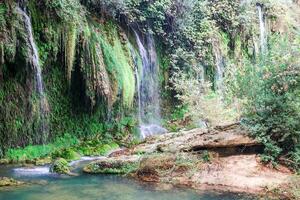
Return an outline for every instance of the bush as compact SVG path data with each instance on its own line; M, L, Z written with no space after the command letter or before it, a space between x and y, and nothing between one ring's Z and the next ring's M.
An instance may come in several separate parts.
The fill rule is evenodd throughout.
M222 102L222 96L217 93L211 89L211 83L197 79L193 77L188 76L181 72L176 75L174 75L172 81L174 88L178 94L177 97L183 104L187 106L188 110L185 115L191 117L193 122L199 123L199 120L205 121L209 125L214 126L219 124L228 122L228 123L236 121L237 116L233 109Z
M244 111L244 122L252 132L265 146L265 155L261 158L265 161L275 162L280 156L288 157L295 161L289 163L297 162L298 166L300 162L294 154L298 149L300 138L300 77L300 68L299 64L300 62L299 45L297 41L291 41L281 36L281 38L277 37L272 38L270 48L267 55L262 55L255 64L248 61L244 62L242 67L234 72L234 78L231 76L231 82L227 85L231 94L235 94L243 105Z
M78 139L73 136L66 134L65 136L58 138L52 143L45 145L30 145L24 148L19 148L9 149L6 154L6 158L10 160L16 161L20 161L31 160L45 157L56 151L58 151L63 148L69 147L78 143Z

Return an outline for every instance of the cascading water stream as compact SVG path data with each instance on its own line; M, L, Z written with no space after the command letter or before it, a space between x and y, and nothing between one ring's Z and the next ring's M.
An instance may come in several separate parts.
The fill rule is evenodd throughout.
M261 4L257 4L256 6L258 11L259 24L260 30L260 47L261 53L265 53L266 49L267 42L267 38L265 26L265 22L263 10L263 6Z
M38 94L40 102L39 103L41 126L40 124L41 137L36 140L39 142L45 143L48 136L48 125L46 122L46 116L48 112L48 104L47 99L44 92L44 88L41 69L39 62L39 57L37 47L34 41L32 30L31 20L24 10L23 10L19 7L17 7L17 11L22 17L27 34L28 42L30 46L31 52L29 56L30 61L32 66L33 66L35 74L36 90Z
M223 57L218 45L217 44L213 44L213 51L215 58L216 72L215 76L216 88L221 94L224 88L223 84L224 70L225 72L224 65L224 57Z
M165 133L167 131L161 125L160 105L159 82L158 78L159 68L157 61L157 57L155 49L155 45L153 37L151 34L147 34L146 41L147 47L146 49L138 33L134 31L141 59L142 59L142 69L138 70L136 66L137 81L137 85L139 110L139 118L141 137L145 138L152 135Z

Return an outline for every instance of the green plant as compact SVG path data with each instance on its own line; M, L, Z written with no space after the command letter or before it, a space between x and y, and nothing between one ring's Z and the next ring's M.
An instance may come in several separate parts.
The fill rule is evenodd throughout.
M24 148L22 148L8 149L5 156L7 159L15 161L20 161L31 160L48 156L54 152L56 151L60 151L60 149L72 146L78 143L78 139L73 136L67 134L63 137L58 138L52 143L45 145L30 145Z
M202 156L202 160L205 162L210 162L211 160L211 156L208 151L203 151Z
M72 148L67 148L63 149L59 149L55 151L52 153L51 154L52 158L54 159L59 158L63 158L67 160L68 161L74 160L78 160L80 157L80 155Z
M237 69L234 77L227 87L238 97L239 101L243 106L244 116L243 122L252 132L255 137L265 145L265 152L261 160L274 163L277 162L280 156L287 157L284 159L296 159L291 162L298 162L296 154L300 139L300 126L299 122L300 118L300 93L299 86L300 80L299 75L300 71L299 66L299 53L298 48L299 42L296 40L290 40L286 37L272 37L270 48L267 55L262 55L254 64L248 61L244 62L243 67Z

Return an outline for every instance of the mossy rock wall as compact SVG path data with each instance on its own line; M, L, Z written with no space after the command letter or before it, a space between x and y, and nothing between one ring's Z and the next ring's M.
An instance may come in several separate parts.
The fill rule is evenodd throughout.
M121 134L122 130L114 131L116 119L121 121L135 111L133 105L135 94L135 83L134 66L129 47L129 41L121 27L115 21L108 19L100 19L86 12L84 7L77 1L71 1L66 5L59 1L45 2L30 0L24 6L31 19L34 38L38 50L47 100L49 105L49 114L46 122L49 127L49 136L45 141L49 141L66 133L82 137L94 135L102 135L109 131L113 132L110 137ZM17 3L9 1L0 4L0 24L5 28L1 31L0 53L1 57L0 78L0 158L8 148L21 147L31 144L40 144L39 135L40 120L39 115L39 102L35 88L34 72L28 60L30 53L30 46L23 20L16 11Z

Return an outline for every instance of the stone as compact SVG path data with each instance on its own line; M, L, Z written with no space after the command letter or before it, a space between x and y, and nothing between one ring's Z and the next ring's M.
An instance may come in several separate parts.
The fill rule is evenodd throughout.
M0 177L0 187L4 187L15 186L19 186L25 184L25 182L14 180L16 179L5 177Z

